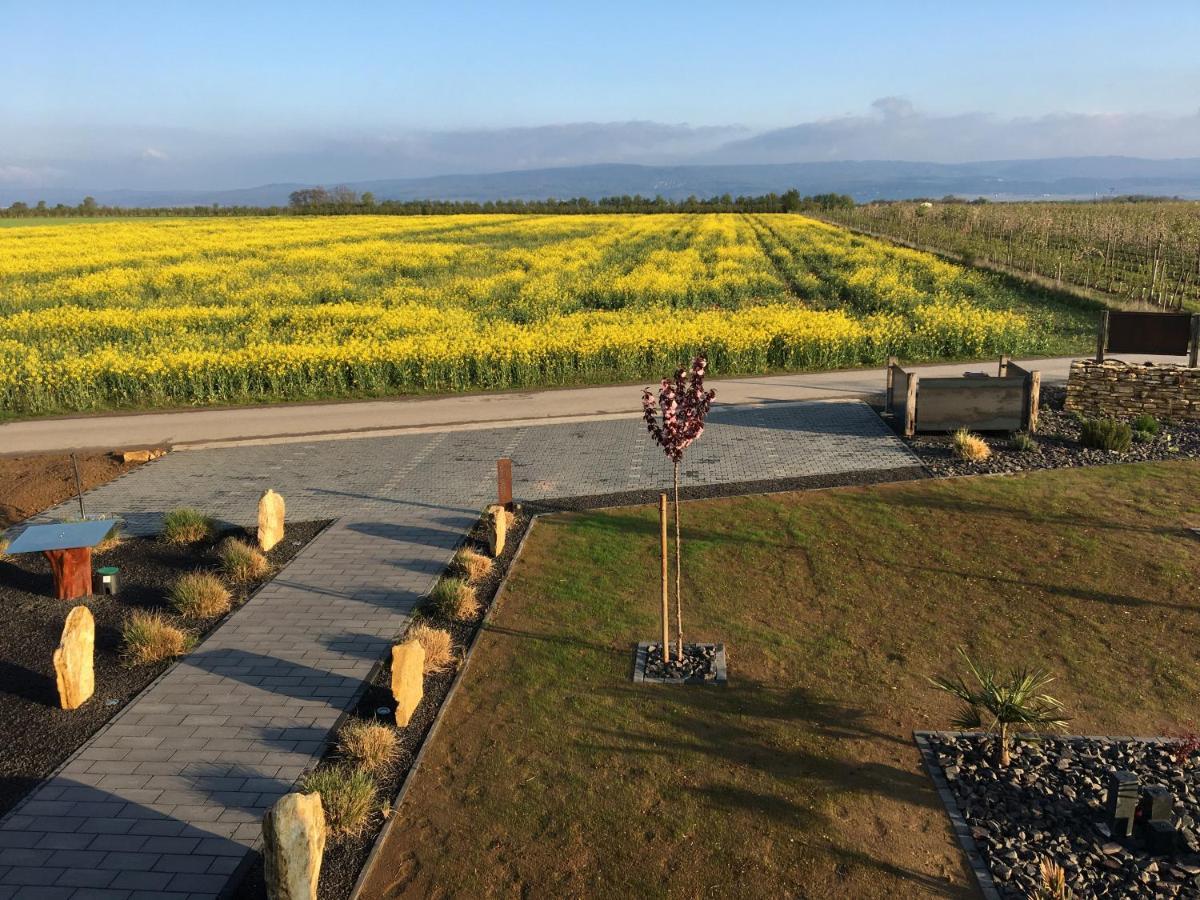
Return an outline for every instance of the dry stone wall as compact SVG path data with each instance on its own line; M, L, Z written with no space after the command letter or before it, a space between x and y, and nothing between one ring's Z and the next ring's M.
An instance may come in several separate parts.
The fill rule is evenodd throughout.
M1145 412L1163 421L1200 421L1200 368L1171 365L1135 365L1116 360L1099 361L1087 359L1073 361L1069 376L1065 409L1091 417L1130 418Z

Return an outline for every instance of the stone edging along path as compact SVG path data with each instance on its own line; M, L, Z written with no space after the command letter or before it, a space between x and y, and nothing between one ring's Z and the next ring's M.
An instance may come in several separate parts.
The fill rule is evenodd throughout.
M378 862L382 849L399 818L397 814L415 777L418 773L428 750L435 739L445 716L474 657L474 650L506 594L510 575L521 557L527 542L542 515L554 513L534 513L526 527L516 550L509 561L491 602L463 653L462 663L456 672L450 689L442 700L434 719L424 737L418 752L404 776L399 790L390 804L391 811L379 833L375 837L370 853L358 875L350 894L351 900L361 900L365 886Z

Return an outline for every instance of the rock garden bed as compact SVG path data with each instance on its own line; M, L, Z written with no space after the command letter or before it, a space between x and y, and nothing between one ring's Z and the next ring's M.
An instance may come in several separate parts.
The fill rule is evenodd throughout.
M253 542L253 534L238 529L191 545L173 545L156 538L124 538L119 544L95 554L95 567L112 566L119 568L120 590L116 596L95 596L73 601L56 600L49 564L41 554L0 555L0 732L6 736L0 744L0 813L6 812L171 664L171 660L128 666L122 658L121 623L137 611L163 612L169 622L184 627L192 638L201 638L223 620L224 614L185 621L174 615L167 594L180 577L198 570L218 570L217 542L232 535ZM59 709L52 655L59 642L65 618L73 607L86 604L95 618L95 695L76 711ZM285 539L266 555L271 569L260 577L238 581L226 580L234 610L248 599L326 526L327 522L288 523Z
M454 616L436 602L437 591L414 615L412 627L421 625L449 633L453 660L442 669L424 673L423 696L406 726L396 727L389 660L379 661L356 704L335 730L333 741L317 768L317 774L331 770L363 770L372 779L369 812L354 832L338 834L331 828L319 880L319 900L342 900L349 898L445 700L449 696L475 637L483 623L533 517L519 509L509 520L505 550L488 567L476 561L477 568L469 568L457 555L442 581L467 581L479 607L469 616ZM395 751L383 765L371 766L338 748L339 737L359 724L384 724L395 735ZM261 856L255 856L248 865L235 893L236 898L259 900L266 897ZM485 516L471 532L463 546L487 558L487 528Z
M1196 761L1190 749L1171 741L1118 738L1049 738L1016 742L1009 767L996 767L993 737L979 734L923 733L917 740L952 817L961 816L966 828L959 837L987 871L979 880L987 893L989 879L1001 898L1041 897L1043 860L1063 868L1067 887L1075 897L1200 897L1200 846L1195 829L1200 818L1200 776L1189 764ZM1110 825L1107 810L1109 777L1116 771L1134 772L1144 788L1157 785L1167 789L1173 799L1170 821L1178 829L1178 848L1174 853L1153 854L1143 838L1118 839Z
M1031 449L1018 449L1008 435L988 434L981 435L991 452L987 459L972 461L959 458L954 452L952 435L942 434L920 434L911 438L902 438L934 476L1010 473L1029 470L1087 466L1117 463L1200 457L1200 423L1162 423L1156 435L1136 435L1129 449L1120 453L1084 447L1080 442L1082 418L1064 410L1065 388L1043 387L1041 392L1039 421ZM898 427L892 416L884 416L894 429Z

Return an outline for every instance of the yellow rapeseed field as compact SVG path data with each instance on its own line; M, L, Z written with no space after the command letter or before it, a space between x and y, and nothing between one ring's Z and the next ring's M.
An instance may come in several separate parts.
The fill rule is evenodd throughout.
M1032 299L987 275L793 215L673 215L521 216L516 215L291 217L134 220L0 228L0 409L21 413L516 387L655 378L703 348L716 375L880 363L891 353L914 359L1057 351L1084 345L1091 325L1088 312Z

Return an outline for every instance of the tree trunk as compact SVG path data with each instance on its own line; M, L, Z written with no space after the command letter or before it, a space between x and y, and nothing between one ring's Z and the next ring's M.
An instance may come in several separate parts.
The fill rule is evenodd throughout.
M684 657L683 650L683 639L681 593L681 542L679 492L679 464L677 460L674 464L674 502L676 575L675 582L676 606L677 641L677 658L681 663Z
M998 760L1000 768L1007 768L1011 760L1008 736L1008 730L1006 725L1001 724L998 736Z

